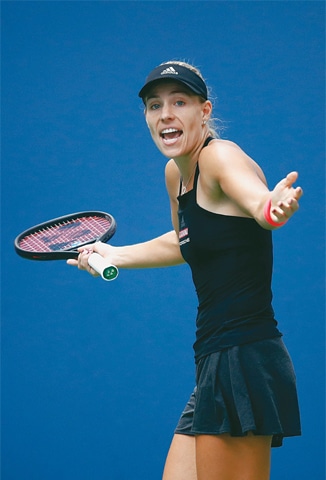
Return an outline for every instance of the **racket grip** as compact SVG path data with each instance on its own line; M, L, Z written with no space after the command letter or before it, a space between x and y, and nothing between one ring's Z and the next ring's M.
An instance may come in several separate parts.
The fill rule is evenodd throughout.
M89 256L88 261L88 263L96 272L100 274L103 279L107 281L111 281L116 279L119 273L119 271L117 267L111 264L103 257L97 253L93 253Z

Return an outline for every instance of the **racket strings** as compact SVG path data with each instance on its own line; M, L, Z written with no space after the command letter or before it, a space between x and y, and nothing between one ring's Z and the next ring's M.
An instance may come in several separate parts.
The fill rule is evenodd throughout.
M25 251L53 252L59 250L67 250L75 248L88 242L93 242L105 234L111 228L111 220L101 217L80 217L75 219L65 221L48 226L32 233L21 239L18 246Z

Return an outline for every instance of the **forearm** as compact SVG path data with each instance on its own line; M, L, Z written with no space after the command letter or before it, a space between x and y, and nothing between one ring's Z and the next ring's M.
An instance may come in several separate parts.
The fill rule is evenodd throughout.
M103 244L93 249L103 256L108 257L113 264L120 268L151 268L172 266L184 263L180 250L178 238L175 231L171 231L161 236L145 242L132 245L114 247Z
M265 229L269 230L273 230L278 227L276 226L278 225L273 225L266 220L266 215L268 204L269 206L269 212L271 215L271 210L272 204L268 203L271 202L271 192L267 192L267 194L262 196L259 202L257 200L257 206L254 208L252 208L251 212L250 212L259 225ZM280 226L284 225L281 222L279 226Z

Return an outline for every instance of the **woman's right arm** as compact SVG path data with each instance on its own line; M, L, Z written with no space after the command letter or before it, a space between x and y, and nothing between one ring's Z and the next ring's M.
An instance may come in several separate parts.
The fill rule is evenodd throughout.
M84 246L79 249L80 253L78 260L71 259L67 261L68 264L90 272L91 274L96 275L96 272L89 266L87 261L90 254L96 252L108 260L108 262L116 266L121 269L149 268L153 268L173 266L185 263L181 254L178 235L178 217L177 212L178 208L177 193L179 182L179 177L174 162L170 160L166 167L166 184L170 199L172 223L175 229L151 240L141 243L124 246L113 246L100 242Z
M75 266L83 270L88 270L90 273L95 274L94 270L89 267L88 262L88 258L91 253L95 252L107 259L109 263L113 264L120 269L127 268L131 269L136 268L154 268L172 266L184 263L180 250L178 237L174 230L150 240L142 243L124 246L113 246L99 242L85 246L80 248L80 254L77 261L71 259L66 262L70 265Z

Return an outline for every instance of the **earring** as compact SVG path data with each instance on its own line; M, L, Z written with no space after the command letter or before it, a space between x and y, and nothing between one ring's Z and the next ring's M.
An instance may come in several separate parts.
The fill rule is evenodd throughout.
M207 121L205 120L203 120L202 123L202 125L206 125Z

